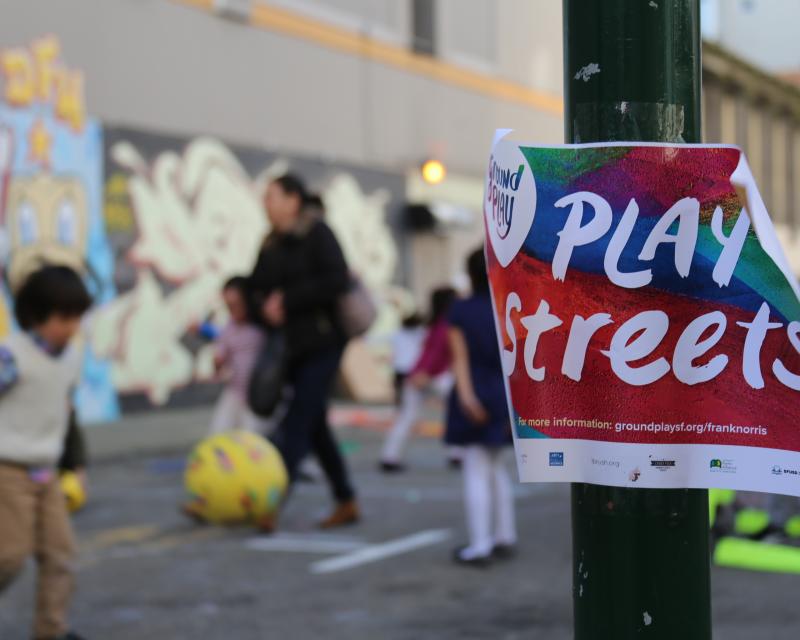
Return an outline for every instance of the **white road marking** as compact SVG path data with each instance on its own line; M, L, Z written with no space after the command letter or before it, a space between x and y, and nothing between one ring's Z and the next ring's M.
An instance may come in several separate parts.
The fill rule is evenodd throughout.
M430 546L444 542L451 537L451 532L448 528L422 531L412 535L383 543L366 545L361 548L339 556L315 562L310 567L310 573L315 574L324 574L351 569L361 565L378 561L394 556L410 552L423 547Z
M256 551L273 552L306 553L312 553L327 554L352 552L365 546L365 542L354 539L337 539L291 535L281 535L272 537L260 537L248 539L245 543L245 548Z

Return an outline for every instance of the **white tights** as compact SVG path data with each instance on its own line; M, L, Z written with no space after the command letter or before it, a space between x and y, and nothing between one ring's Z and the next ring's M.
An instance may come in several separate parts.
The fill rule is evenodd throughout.
M517 539L514 502L511 481L503 460L503 451L499 449L491 449L478 445L471 445L464 449L463 466L464 491L469 545L460 553L464 559L487 556L495 545L514 545Z
M402 388L399 412L392 427L387 436L384 445L381 458L383 462L398 463L402 462L405 447L413 429L420 417L425 403L426 396L432 393L445 398L452 388L453 380L449 373L445 373L434 379L427 389L420 389L406 380Z
M406 444L413 428L417 422L421 413L425 397L424 391L419 389L406 381L402 388L399 412L394 423L385 440L381 459L386 462L397 463L401 461Z

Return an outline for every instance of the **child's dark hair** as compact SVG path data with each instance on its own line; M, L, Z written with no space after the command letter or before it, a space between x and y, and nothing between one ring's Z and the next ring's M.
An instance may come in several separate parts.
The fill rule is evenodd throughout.
M69 317L80 317L88 310L92 303L92 299L80 276L71 268L64 266L45 266L30 275L15 296L15 314L21 329L28 330L44 323L54 315Z
M417 312L413 312L403 318L402 323L403 328L409 329L413 329L421 326L424 324L424 320L422 316Z
M467 269L473 293L485 293L489 291L489 284L484 251L482 247L470 253L467 259Z
M430 324L434 324L444 317L449 311L452 304L455 300L457 295L455 289L451 287L441 287L434 290L431 295L431 309Z
M274 179L272 182L279 185L286 195L298 195L302 204L307 204L310 195L303 180L295 174L288 173Z
M243 294L246 294L248 286L248 279L243 276L234 276L227 280L224 285L222 289L223 291L230 290L234 290L238 291Z

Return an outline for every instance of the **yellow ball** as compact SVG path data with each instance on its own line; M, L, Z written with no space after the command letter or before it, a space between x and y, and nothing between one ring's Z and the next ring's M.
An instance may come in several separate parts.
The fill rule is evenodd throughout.
M67 501L67 505L70 512L75 512L81 509L85 505L87 498L83 484L75 473L70 471L60 473L60 481L61 489Z
M288 476L281 456L274 446L261 436L246 431L234 431L212 436L200 442L190 454L184 477L185 485L190 501L188 507L195 513L209 522L224 524L252 522L275 513L287 489Z

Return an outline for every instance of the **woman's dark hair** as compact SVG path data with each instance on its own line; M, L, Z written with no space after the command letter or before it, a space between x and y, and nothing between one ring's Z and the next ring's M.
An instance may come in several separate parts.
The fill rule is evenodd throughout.
M479 248L471 253L468 257L467 262L467 270L473 293L485 293L489 291L489 283L484 252L483 248Z
M29 276L15 296L15 315L21 328L28 330L44 323L55 314L67 317L78 317L83 315L92 304L92 299L80 276L73 270L65 266L45 266Z
M223 291L231 289L238 291L243 294L246 294L248 286L248 279L243 276L234 276L226 281L223 287Z
M286 195L297 195L300 200L302 205L306 204L309 198L309 193L303 180L295 174L288 173L274 179L272 182L279 185Z
M308 207L313 208L322 213L325 211L325 206L321 196L315 193L310 193L305 196L304 204Z
M452 304L455 300L457 295L455 289L451 287L442 287L434 290L431 295L430 305L431 309L430 324L434 324L444 317L449 311Z

